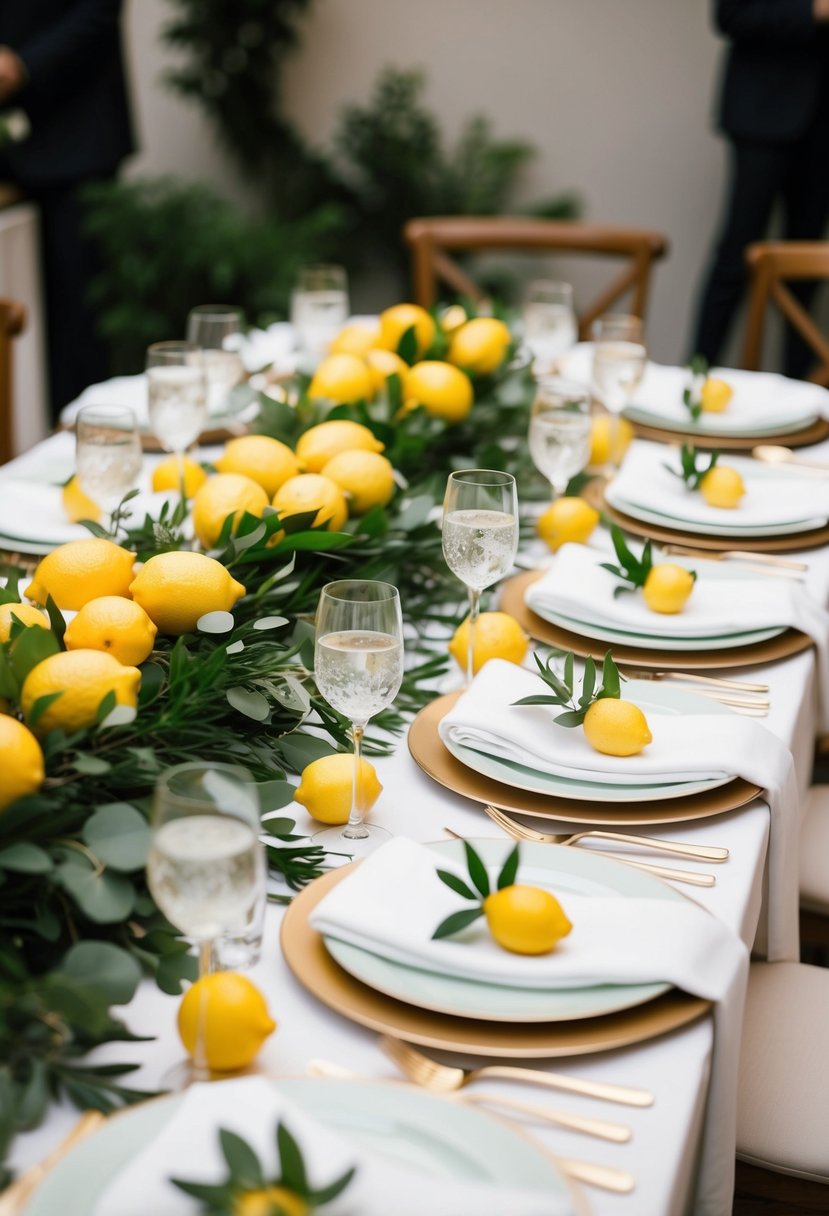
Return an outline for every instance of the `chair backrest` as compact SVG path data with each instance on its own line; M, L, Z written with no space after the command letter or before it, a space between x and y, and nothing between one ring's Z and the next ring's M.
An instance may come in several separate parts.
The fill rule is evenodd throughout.
M815 353L818 367L809 380L829 387L829 341L787 285L787 281L829 279L829 242L770 242L755 242L747 248L745 255L750 275L750 287L741 366L747 370L759 370L761 360L767 306L772 303Z
M14 403L13 386L13 351L12 340L24 330L26 316L24 306L16 301L8 299L0 299L0 465L11 459L14 453L13 414Z
M633 293L627 311L643 317L645 311L652 263L667 253L668 242L662 234L651 231L524 217L490 217L456 216L411 219L404 227L404 237L411 250L415 302L430 308L438 299L438 283L443 282L459 294L480 302L487 296L449 253L495 250L534 252L538 254L553 252L608 256L623 260L626 265L579 317L580 336L587 339L591 323L628 292Z

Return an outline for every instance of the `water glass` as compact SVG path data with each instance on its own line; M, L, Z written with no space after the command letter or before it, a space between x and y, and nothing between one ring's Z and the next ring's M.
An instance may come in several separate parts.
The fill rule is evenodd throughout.
M221 414L226 410L229 395L232 389L244 379L245 371L239 351L239 344L242 332L242 310L236 306L214 305L201 305L191 310L188 317L187 340L202 350L202 354L207 386L207 404L208 414Z
M591 394L589 388L581 384L553 376L538 378L536 393L531 410L528 439L531 458L536 467L550 482L554 498L564 494L570 479L585 468L589 459L591 443Z
M148 385L148 403L150 426L164 450L175 453L182 464L184 453L198 438L204 428L206 417L206 380L201 348L191 342L179 341L167 341L153 344L147 350L146 369Z
M134 488L142 468L142 452L135 414L126 407L89 405L79 410L76 421L76 469L78 483L82 491L106 513L111 514L128 492Z
M543 372L552 368L556 360L576 343L578 336L578 324L573 301L573 289L570 283L556 280L536 280L528 283L522 309L523 336L524 344L531 350L536 371Z
M630 401L644 374L647 355L644 336L644 325L641 318L626 314L606 314L593 324L593 379L596 392L609 412L618 416Z
M294 329L301 365L307 369L314 367L325 355L331 342L347 321L350 310L346 270L341 265L318 264L301 268L291 299L290 319Z

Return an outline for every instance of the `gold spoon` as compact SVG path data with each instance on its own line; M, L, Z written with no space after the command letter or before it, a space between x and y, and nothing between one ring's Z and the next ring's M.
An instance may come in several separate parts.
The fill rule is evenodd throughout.
M759 461L775 465L792 465L815 472L829 473L829 463L805 460L795 455L790 448L780 445L759 445L752 449L752 456Z

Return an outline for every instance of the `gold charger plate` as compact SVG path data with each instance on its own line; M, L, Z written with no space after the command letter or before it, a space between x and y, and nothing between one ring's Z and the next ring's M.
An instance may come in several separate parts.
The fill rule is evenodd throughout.
M309 917L315 906L358 862L322 875L294 897L284 917L280 937L282 953L295 978L322 1003L351 1020L380 1033L389 1034L423 1046L467 1054L517 1059L580 1055L615 1049L653 1038L694 1022L709 1011L711 1003L675 989L644 1005L616 1013L578 1021L536 1024L492 1023L424 1010L378 992L347 974L328 954L321 935L310 926Z
M701 449L734 452L749 451L759 444L780 444L792 447L802 447L820 442L829 437L829 421L820 418L805 427L793 431L772 436L724 436L700 433L690 429L686 432L667 429L630 420L637 437L667 444L690 443Z
M533 639L583 657L602 658L609 648L617 664L659 670L701 671L749 666L776 661L806 650L814 644L808 636L795 629L789 629L775 637L743 646L707 651L660 650L626 645L588 638L560 627L535 614L526 604L524 598L527 587L541 577L541 571L527 571L506 581L501 585L499 607L513 617Z
M802 532L764 537L726 537L706 535L696 532L684 531L659 524L641 521L621 512L603 501L601 509L609 520L633 535L653 540L661 544L671 543L714 552L734 549L761 553L792 552L819 547L829 542L829 524Z
M438 733L438 724L462 693L456 692L437 698L418 713L411 724L408 735L409 750L414 760L427 775L443 786L482 805L490 804L507 812L594 826L650 825L686 821L714 816L737 808L757 797L762 790L738 777L724 786L694 794L646 803L612 802L572 800L515 788L481 774L461 763L446 749Z

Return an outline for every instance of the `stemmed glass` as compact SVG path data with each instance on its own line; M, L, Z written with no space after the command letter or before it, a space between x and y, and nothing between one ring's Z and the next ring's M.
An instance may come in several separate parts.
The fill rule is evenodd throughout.
M221 414L226 407L229 393L244 377L244 368L237 344L242 331L242 320L241 309L235 306L215 305L201 305L191 310L188 316L187 335L188 341L201 349L207 385L207 404L208 414Z
M609 442L611 455L617 450L618 417L629 403L645 372L647 355L644 337L644 325L641 318L626 314L606 314L593 324L594 351L593 356L593 380L597 393L611 416L610 438Z
M85 407L79 411L76 421L76 466L77 480L81 490L107 514L112 515L126 493L134 488L142 467L142 452L135 414L132 410L124 407L102 405Z
M318 264L301 268L291 299L291 318L302 363L311 367L326 354L329 345L346 322L349 314L349 301L346 270L340 265Z
M152 842L146 869L147 881L156 904L173 925L199 944L199 978L213 970L213 945L222 933L244 928L265 884L264 850L259 840L260 820L257 789L249 772L240 766L194 760L166 770L156 782L151 815ZM201 1043L197 1043L195 1070L206 1070Z
M185 452L198 438L204 428L206 416L206 378L201 348L190 342L178 341L153 343L147 350L146 369L148 384L148 405L150 426L164 449L175 454L183 482Z
M517 492L515 478L507 473L491 470L461 470L449 475L443 506L442 529L442 547L445 560L450 569L467 586L470 606L467 663L467 682L471 684L474 673L474 652L475 628L479 612L481 592L504 576L512 567L518 544L519 533Z
M551 369L557 359L576 343L578 335L578 325L573 302L573 290L571 284L556 280L534 280L527 285L522 309L523 339L533 356L535 367L541 372Z
M564 494L570 479L585 468L589 460L591 441L591 394L587 386L551 376L538 378L536 395L532 405L528 437L530 454L535 466L550 482L554 498Z

